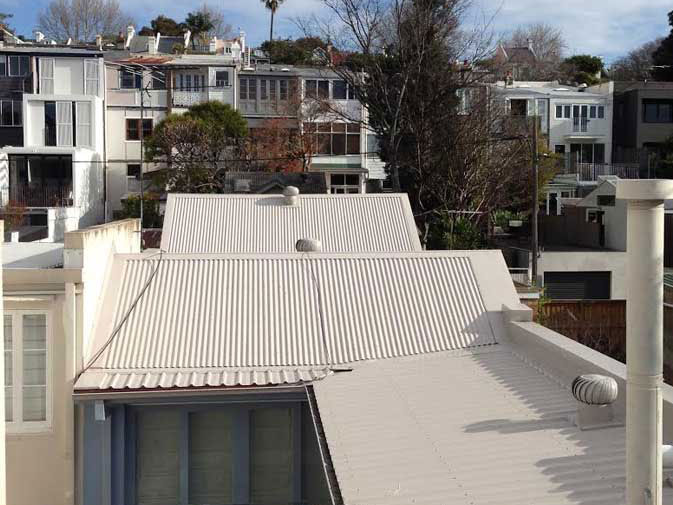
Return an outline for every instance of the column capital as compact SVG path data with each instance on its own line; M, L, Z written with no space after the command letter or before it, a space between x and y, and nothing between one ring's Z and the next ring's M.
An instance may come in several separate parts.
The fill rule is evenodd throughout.
M643 180L622 180L616 181L616 198L626 200L635 200L643 202L650 201L653 205L667 199L673 199L673 180L661 179L645 179Z

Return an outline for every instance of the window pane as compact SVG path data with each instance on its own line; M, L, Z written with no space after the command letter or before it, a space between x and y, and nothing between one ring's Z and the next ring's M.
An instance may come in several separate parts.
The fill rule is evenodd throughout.
M325 80L320 80L322 81L318 81L318 97L322 99L328 99L329 97L329 81Z
M138 119L132 119L126 119L126 140L139 140L139 123Z
M0 76L5 76L6 74L6 56L4 55L0 55Z
M596 106L591 106L590 109L589 117L592 118L596 118Z
M353 186L359 185L359 175L353 174L349 174L345 175L346 185L355 185Z
M23 386L23 421L46 421L46 386Z
M251 456L250 483L251 503L267 505L286 505L293 501L293 472L292 410L288 408L270 408L258 408L251 412Z
M23 350L46 350L46 314L36 314L34 315L23 315Z
M12 106L12 101L1 101L1 120L3 126L11 126L13 117Z
M14 126L18 126L22 125L22 102L20 101L14 101L13 104L13 124Z
M257 81L258 80L250 78L252 79L248 79L248 98L251 100L256 100L257 96Z
M137 414L137 445L136 450L137 466L136 471L137 501L138 505L178 505L179 497L179 445L181 422L180 412L172 410L162 409L154 411L142 411Z
M558 118L562 118L563 114L563 107L559 105L557 105L555 109L556 111L555 116L558 120Z
M280 89L280 100L287 100L288 98L288 81L286 80L281 80L279 81Z
M598 144L594 144L594 163L598 163L601 164L605 162L605 145L601 143L596 143Z
M346 95L346 82L342 80L333 81L333 99L338 100L345 100L347 96Z
M330 179L331 184L334 185L344 185L345 183L345 175L343 174L331 174Z
M348 134L347 137L347 154L360 154L360 134Z
M271 79L270 81L269 79L269 96L270 100L274 101L276 100L277 92L276 88L277 84L275 79Z
M232 498L232 446L231 441L232 423L231 416L227 411L220 411L197 412L190 415L189 466L189 504L194 505L221 504L230 503Z
M657 105L653 103L645 103L644 106L644 122L657 122Z
M152 135L153 129L153 120L151 119L143 119L142 121L143 133L143 137L147 138L148 137Z
M317 148L316 150L317 154L331 154L331 134L317 134Z
M332 131L336 133L342 133L346 131L346 128L345 123L333 123L332 126Z
M332 154L339 155L346 155L346 134L333 134L332 139Z
M261 78L260 83L260 97L263 101L268 99L267 86L267 80Z
M11 56L9 57L10 67L10 75L13 76L18 76L20 71L19 68L20 67L19 62L19 58L16 56Z
M28 75L29 71L29 58L26 56L21 56L20 59L20 75Z
M306 80L305 83L305 97L310 98L316 98L317 96L317 81L315 80Z
M239 79L240 85L240 92L239 92L241 101L242 100L246 100L248 99L247 88L247 79L243 78Z
M604 117L604 106L598 106L598 118L603 119Z
M569 105L565 106L564 107L564 118L570 118L571 116L571 106Z

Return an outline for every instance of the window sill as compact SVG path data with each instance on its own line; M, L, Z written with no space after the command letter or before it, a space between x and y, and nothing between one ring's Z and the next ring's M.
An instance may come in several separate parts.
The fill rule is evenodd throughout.
M21 425L12 425L12 423L6 423L6 437L15 437L17 438L28 435L32 436L37 435L49 435L53 434L53 430L51 424L46 422L38 422L34 423L25 423Z

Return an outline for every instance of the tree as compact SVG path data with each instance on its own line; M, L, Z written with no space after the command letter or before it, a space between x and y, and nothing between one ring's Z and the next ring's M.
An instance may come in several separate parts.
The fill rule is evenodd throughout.
M329 70L345 80L368 110L368 128L378 137L380 152L394 190L408 193L423 243L431 246L431 238L460 212L478 229L483 229L480 223L491 211L509 202L513 194L531 194L531 147L527 135L495 136L506 120L504 102L495 100L488 87L479 84L482 74L472 71L473 65L490 54L491 40L479 30L467 32L460 23L469 3L462 0L322 0L346 29L337 39L330 22L322 22L319 32L323 39L337 40L338 46L357 56L348 59L347 65L330 64ZM330 111L350 121L360 121L358 114L349 118L347 110L339 111L335 108ZM466 65L453 63L465 59L468 54L472 56ZM459 229L466 230L471 227L461 222Z
M295 40L288 39L282 40L271 40L263 42L261 47L270 57L271 63L278 64L296 65L307 64L315 64L313 57L314 50L318 48L326 49L327 45L323 40L317 37L303 37Z
M155 35L159 33L163 36L181 36L186 30L185 23L178 23L173 19L163 15L159 15L150 22L151 27L144 26L139 33L141 35Z
M653 53L653 62L655 67L653 70L653 74L656 79L662 81L673 81L673 11L668 13L668 20L671 30L667 37L662 40L659 46Z
M162 171L157 183L171 191L195 193L211 193L222 192L224 185L224 174L229 170L238 166L243 154L243 141L247 133L247 123L241 115L228 105L220 102L208 102L192 106L184 115L170 114L159 123L146 143L146 158L150 161L162 160L166 165L166 169Z
M611 79L618 81L641 81L651 79L652 76L653 58L654 53L664 39L660 38L653 41L648 42L637 48L631 51L626 55L616 60L612 66L610 74Z
M5 13L0 12L0 27L1 27L13 33L13 31L9 26L7 22L9 19L13 17L13 14Z
M209 19L212 25L211 29L205 31L202 35L204 39L209 40L215 37L222 39L230 38L233 34L232 25L225 22L225 16L223 11L215 8L207 3L203 3L197 12L202 14Z
M97 35L111 37L125 31L126 26L133 24L132 18L121 10L118 0L52 0L38 16L37 28L48 37L57 40L66 40L70 38L74 41L87 42L94 40Z
M192 39L192 48L196 48L196 38L201 39L203 44L203 38L215 27L212 19L210 13L199 10L197 11L188 13L184 23L187 28L191 31Z
M274 17L276 12L280 6L285 0L261 0L265 5L266 8L271 11L270 28L270 32L269 41L273 41L273 31Z
M562 68L567 79L578 84L583 84L592 85L597 84L600 80L601 73L603 69L603 63L601 58L585 54L577 55L567 58L563 61Z
M504 47L527 47L530 43L535 54L535 62L531 69L532 74L530 79L537 80L550 80L558 78L558 68L562 60L562 57L567 45L562 33L561 29L557 28L545 23L534 23L517 27L503 43Z

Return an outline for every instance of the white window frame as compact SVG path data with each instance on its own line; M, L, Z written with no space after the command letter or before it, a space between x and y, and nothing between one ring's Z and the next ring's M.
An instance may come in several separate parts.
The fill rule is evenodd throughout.
M40 94L52 95L55 94L55 58L40 58L39 62L40 70ZM45 90L47 83L51 88L51 90ZM46 70L50 67L50 71Z
M100 71L98 59L85 59L83 64L84 66L84 73L83 71L84 79L84 94L89 95L98 96L99 92ZM92 68L95 69L95 75L93 76L87 71ZM90 89L89 86L93 86L93 93Z
M73 147L73 102L69 101L56 101L56 143L58 147ZM60 114L59 110L66 110L67 114ZM63 117L67 121L60 121Z
M28 309L14 310L4 310L4 316L12 316L12 379L13 397L12 408L13 420L5 422L7 433L33 433L50 432L52 428L53 404L53 387L52 338L52 314L50 310L42 309ZM46 323L46 366L45 421L23 421L23 323L23 315L45 315ZM20 414L21 420L16 420Z
M76 133L76 139L77 147L93 147L93 134L92 130L93 116L93 103L88 101L84 102L80 101L76 103L76 113L74 129ZM88 131L89 143L82 143L82 136L79 132L86 127ZM81 106L88 106L89 110L88 117L80 113ZM82 120L86 118L86 122Z
M346 194L358 194L363 193L362 188L362 174L358 174L338 172L328 173L329 178L328 183L328 192L331 194L337 194L341 195ZM343 175L345 181L345 176L352 175L356 175L358 178L358 185L340 184L332 184L332 175ZM353 189L356 191L348 191Z

